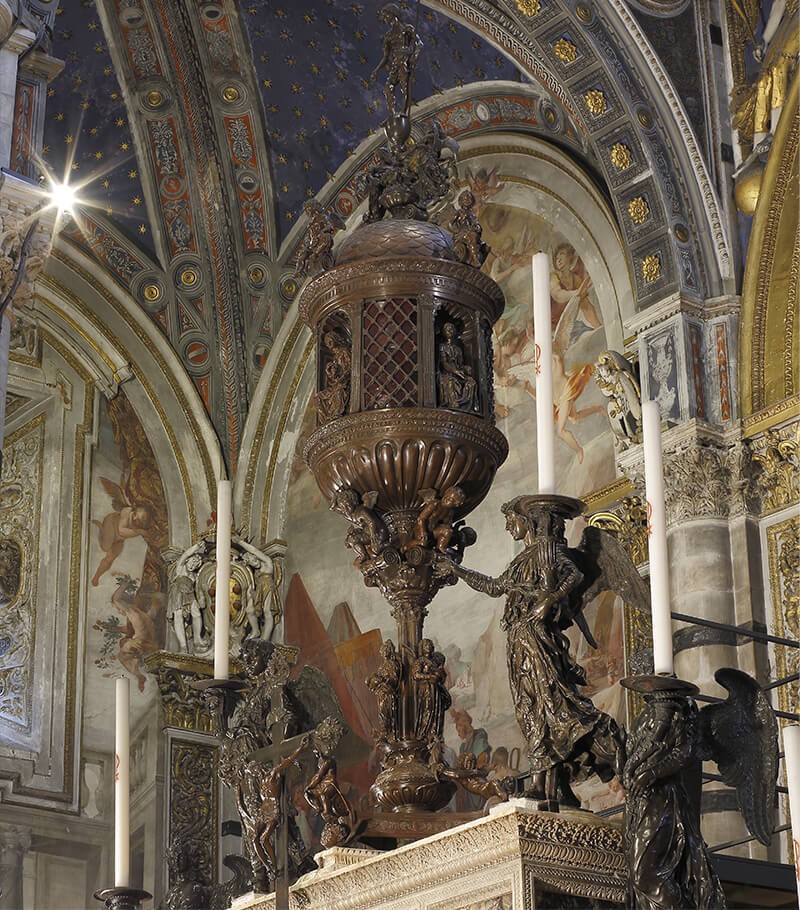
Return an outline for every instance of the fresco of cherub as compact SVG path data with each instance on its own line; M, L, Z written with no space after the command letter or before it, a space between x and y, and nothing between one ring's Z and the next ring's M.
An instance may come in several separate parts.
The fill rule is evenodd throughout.
M101 484L112 500L112 511L100 521L95 519L91 520L99 529L98 540L100 548L106 554L102 557L92 580L92 586L97 587L102 576L108 572L118 557L122 554L126 540L138 536L144 536L153 523L152 509L145 505L133 505L128 502L121 485L116 484L104 477L99 477Z
M147 679L142 670L143 658L159 648L155 623L155 615L141 607L141 598L137 597L138 581L125 574L116 575L118 587L111 598L112 605L127 621L125 630L119 642L118 658L123 667L137 679L139 691L143 693ZM157 607L153 613L159 612Z

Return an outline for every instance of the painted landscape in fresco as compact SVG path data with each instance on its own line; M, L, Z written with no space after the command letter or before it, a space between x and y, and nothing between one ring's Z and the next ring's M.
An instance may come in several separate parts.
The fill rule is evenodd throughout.
M145 673L143 662L146 655L165 646L166 567L161 553L168 543L167 511L164 493L154 454L140 422L123 392L101 406L100 435L94 458L91 486L88 599L86 736L105 736L110 730L108 718L113 716L113 678L124 674L130 678L133 719L144 711L155 695L155 681Z
M510 453L485 501L468 519L478 533L478 543L465 552L464 563L497 576L517 553L514 542L506 532L500 505L517 494L536 491L536 440L530 262L532 252L545 248L551 255L551 302L553 327L557 481L559 491L577 497L614 480L613 444L602 397L592 380L594 362L607 345L596 290L582 257L580 237L564 237L524 205L520 187L504 182L497 171L482 169L466 175L478 202L484 237L494 250L483 267L502 287L506 296L506 309L494 329L496 411L498 425L509 441ZM292 579L286 606L286 642L302 645L301 659L330 672L349 724L367 742L375 708L362 683L373 667L382 640L396 637L388 606L374 590L366 589L343 543L347 525L341 517L329 511L300 455L305 439L313 428L312 409L309 405L296 451L287 500L288 569ZM504 635L499 628L503 602L477 594L462 584L442 591L432 603L425 628L447 659L448 683L454 703L445 727L448 758L454 763L459 753L471 750L499 776L527 767L521 736L514 717L507 678ZM588 673L589 691L600 707L621 718L624 707L617 682L623 669L622 606L612 594L598 597L586 614L600 648L594 653L573 628L573 645ZM596 809L619 802L619 788L589 781L577 788L586 805ZM364 763L344 770L342 776L361 795L377 771L372 755ZM469 794L459 794L453 808L470 809Z

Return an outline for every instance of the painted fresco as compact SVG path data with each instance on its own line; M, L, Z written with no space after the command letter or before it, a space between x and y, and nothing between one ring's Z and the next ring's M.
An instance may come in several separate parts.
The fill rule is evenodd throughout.
M113 678L124 674L131 679L131 705L133 721L142 714L155 696L156 682L145 673L143 659L150 653L164 647L166 631L165 614L167 583L166 565L161 554L168 543L167 510L163 488L153 452L140 422L123 392L101 407L99 438L92 469L90 511L87 655L87 736L107 738L113 730L106 718L113 717Z
M550 252L556 440L556 473L559 492L578 497L615 480L613 441L602 396L592 380L595 359L607 346L601 306L587 261L598 261L597 250L587 257L581 235L564 236L536 214L532 190L501 176L498 168L478 168L465 174L477 200L485 239L493 249L483 268L503 287L507 307L494 329L496 413L498 425L509 441L510 453L485 501L468 519L479 535L477 544L466 551L464 564L498 575L519 549L505 530L500 505L517 494L536 491L536 439L531 254L540 248ZM397 638L387 605L375 590L366 588L344 545L347 523L329 510L301 456L304 441L313 428L312 406L308 408L298 440L287 497L288 568L294 588L287 601L286 642L302 644L304 654L311 655L310 637L319 636L314 643L345 684L344 714L366 742L374 703L358 688L358 676L375 658L382 639ZM446 756L454 764L459 754L470 751L498 777L526 767L522 737L514 717L507 676L504 633L499 629L503 603L459 585L443 590L430 606L425 628L447 659L448 684L454 701L445 726ZM622 719L623 702L616 684L623 667L622 604L611 594L599 597L586 613L600 647L596 654L575 635L573 644L588 674L591 692L602 708ZM590 781L576 788L588 806L597 808L619 802L619 791ZM343 768L343 776L360 793L378 769L372 755L364 767ZM342 640L341 604L345 604L352 635ZM471 810L470 794L459 793L452 808ZM291 621L296 602L302 602L303 622Z

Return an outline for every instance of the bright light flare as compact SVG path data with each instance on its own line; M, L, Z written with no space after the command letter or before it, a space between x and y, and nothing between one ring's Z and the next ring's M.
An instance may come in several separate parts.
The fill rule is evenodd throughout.
M77 201L77 197L76 190L72 187L65 183L57 183L53 182L50 187L51 204L56 207L59 213L66 212L72 213L74 207Z

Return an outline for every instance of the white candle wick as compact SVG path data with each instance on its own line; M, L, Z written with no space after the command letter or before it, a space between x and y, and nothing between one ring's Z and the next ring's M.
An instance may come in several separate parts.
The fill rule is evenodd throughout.
M231 482L227 480L219 480L217 491L216 564L216 583L214 625L214 679L227 679L229 674L230 585L231 569L231 543L232 499Z

